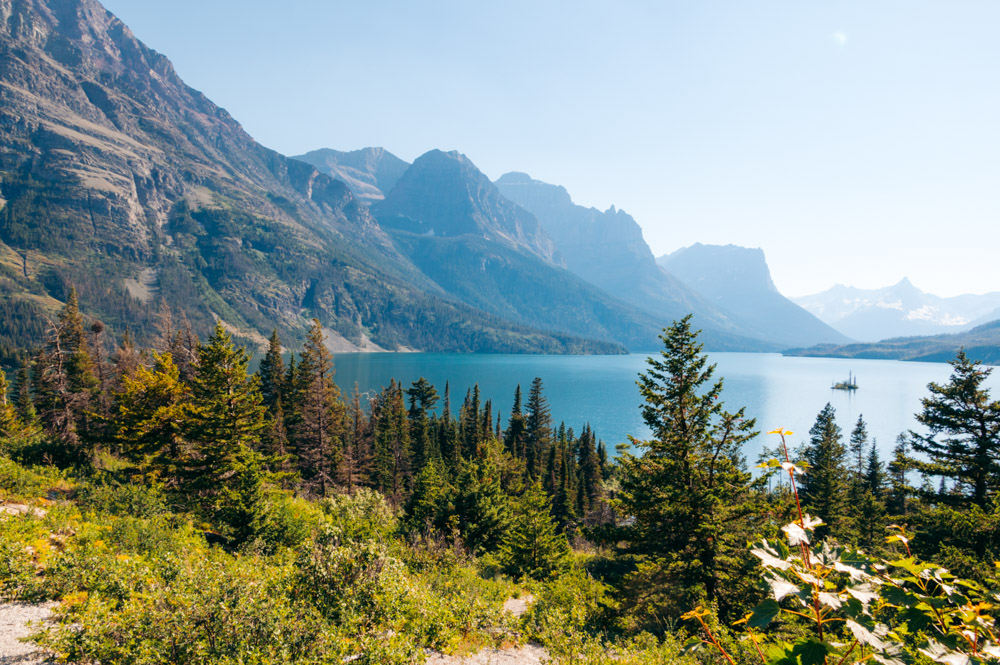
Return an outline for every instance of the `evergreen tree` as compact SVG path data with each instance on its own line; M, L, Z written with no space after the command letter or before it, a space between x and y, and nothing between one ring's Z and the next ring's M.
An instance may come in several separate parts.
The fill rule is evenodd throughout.
M910 438L905 434L900 434L897 438L893 453L893 457L888 466L889 488L888 507L891 514L896 516L905 517L909 511L908 499L914 494L915 490L909 483L908 474L914 467L909 453L910 447Z
M285 380L285 365L281 354L282 348L277 329L274 330L269 340L269 347L260 365L258 372L260 379L260 387L263 403L273 415L276 405L283 400Z
M400 505L409 491L412 469L410 453L409 427L402 388L393 378L388 388L384 389L379 398L374 437L373 486L387 497L393 505Z
M238 455L245 455L244 450L255 450L259 447L261 435L266 426L265 415L257 377L248 375L249 356L245 349L235 347L229 334L219 321L206 344L200 347L198 365L192 388L187 436L194 445L188 465L189 478L195 491L204 495L212 495L231 477Z
M860 483L865 474L866 466L866 454L869 442L866 423L860 414L851 435L848 446L848 450L850 457L852 480L856 483Z
M879 457L877 441L873 441L869 449L869 453L866 465L864 480L866 489L877 497L883 495L885 488L885 472L884 467Z
M266 487L267 474L264 470L262 456L241 443L232 458L229 475L216 503L216 519L222 524L231 544L236 547L266 536L272 527L272 510Z
M541 479L552 443L552 419L547 400L543 393L543 385L540 377L536 377L532 382L527 407L527 415L525 433L525 456L527 471L531 478Z
M951 363L953 371L948 383L943 385L932 382L928 386L931 396L922 399L922 411L917 414L917 420L928 429L929 434L910 433L913 449L927 457L913 460L914 467L928 476L951 480L956 484L957 493L938 498L961 505L974 505L988 511L993 496L1000 484L1000 401L991 401L989 390L983 386L993 369L986 368L978 361L971 361L962 349Z
M189 452L184 435L188 422L188 402L191 389L179 379L179 371L169 353L158 355L154 353L154 366L150 369L139 365L134 374L124 376L122 390L117 396L118 412L115 422L117 426L115 437L121 452L139 466L140 472L147 472L154 478L175 489L180 479L180 471Z
M422 531L445 530L448 515L451 491L439 460L431 459L416 476L413 491L406 504L407 523L410 529Z
M799 492L802 503L811 514L823 520L824 524L817 528L817 535L821 537L829 533L843 537L847 532L849 474L846 465L847 451L841 441L841 430L835 420L835 409L828 402L818 415L809 432L810 439L801 452L804 461L809 464L800 484Z
M339 480L352 496L357 488L369 482L371 473L372 453L372 435L371 422L367 416L361 402L361 394L356 382L347 409L346 421L347 425L344 435L343 457Z
M520 384L518 384L515 391L514 398L514 402L507 428L504 434L504 443L505 449L509 454L518 459L525 459L526 423L524 415L522 412L522 396Z
M508 571L513 577L526 577L540 580L549 577L563 566L569 554L569 548L565 536L559 533L551 517L549 499L540 483L534 482L514 505L513 524L501 546L500 557Z
M23 424L30 425L36 421L37 415L31 390L31 386L30 363L27 357L22 357L16 376L17 386L17 393L15 401L18 413Z
M21 423L13 403L9 400L8 393L9 388L6 376L2 369L0 369L0 444L5 439L12 438L21 431Z
M509 499L503 489L501 479L501 470L494 455L485 455L482 459L464 461L455 483L456 487L455 510L459 531L467 547L474 552L495 551L500 545L506 536L511 524Z
M437 446L436 438L433 434L428 414L435 406L438 400L436 388L421 376L417 381L413 382L410 388L406 390L410 405L408 414L410 426L410 438L413 454L413 471L418 474L428 462L440 458L440 452Z
M334 483L341 449L345 409L339 390L333 380L333 358L323 342L323 332L319 321L314 319L297 366L294 370L295 387L289 407L294 404L290 428L295 451L304 479L323 496ZM293 372L293 366L290 362L289 373Z
M640 573L631 580L631 589L647 589L650 578L663 581L662 596L648 612L679 611L703 600L717 603L724 618L738 614L751 586L751 565L745 547L756 511L751 490L751 478L742 456L742 444L755 435L753 419L746 419L743 408L733 414L724 410L721 400L722 381L711 382L716 366L709 365L687 317L667 328L661 336L665 349L647 360L648 369L640 375L638 383L643 400L642 415L654 438L648 441L632 440L642 456L624 452L619 461L621 488L614 505L619 515L631 523L620 530L619 547L625 552L639 556Z

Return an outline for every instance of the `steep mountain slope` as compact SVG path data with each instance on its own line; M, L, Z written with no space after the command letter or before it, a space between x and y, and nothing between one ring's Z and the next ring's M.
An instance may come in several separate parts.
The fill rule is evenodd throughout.
M1000 319L959 333L930 336L898 337L873 343L841 345L821 345L808 348L786 351L784 355L823 357L908 360L912 361L945 362L952 360L960 348L964 349L970 358L994 365L1000 365Z
M36 341L46 319L75 284L85 311L121 332L127 324L141 336L150 333L161 302L186 312L197 328L204 330L216 316L252 339L276 326L294 337L314 315L330 328L331 337L366 347L477 350L609 350L618 348L520 328L450 300L406 259L344 183L258 145L228 113L182 82L167 59L138 42L129 29L94 0L0 0L0 344Z
M525 250L550 263L561 264L554 244L533 215L501 196L494 185L466 156L459 153L431 150L418 158L399 180L383 201L374 206L374 211L383 227L432 236L447 237L473 235L513 248Z
M410 164L382 148L373 147L348 152L344 152L325 148L312 151L292 158L312 164L321 172L332 176L346 183L355 196L369 204L384 199L384 194L392 189Z
M738 325L675 278L658 267L640 227L630 215L613 207L604 212L574 204L565 188L533 179L528 174L512 172L500 177L495 183L501 194L534 214L554 241L569 270L585 280L624 301L651 313L660 320L670 321L694 312L699 325L738 334L745 333Z
M710 302L725 311L765 338L790 346L810 345L820 343L847 343L849 339L779 293L774 285L762 250L746 248L733 245L720 246L696 244L656 259L660 265Z
M959 332L998 317L992 315L1000 306L1000 292L981 295L966 295L944 298L923 292L905 278L895 285L879 289L862 289L839 285L818 294L792 299L798 304L838 330L853 338L865 341L872 341L901 336L928 335Z
M656 316L622 302L547 259L555 255L552 244L531 213L503 198L495 186L462 154L433 151L417 159L384 200L372 207L381 225L391 233L397 246L428 276L450 294L468 304L522 324L587 337L617 340L633 350L651 350L661 346L656 335L675 315ZM757 340L747 339L715 328L706 330L704 340L714 349L759 350L772 347ZM678 308L676 317L689 312Z

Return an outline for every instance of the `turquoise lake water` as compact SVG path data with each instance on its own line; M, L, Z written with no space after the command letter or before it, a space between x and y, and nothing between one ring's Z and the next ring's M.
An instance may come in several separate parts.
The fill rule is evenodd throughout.
M350 393L356 381L361 391L376 391L394 378L408 385L422 376L435 385L442 397L446 380L450 383L453 410L457 411L468 389L478 382L483 400L492 399L495 418L499 409L505 425L517 383L525 393L534 376L541 377L555 423L562 421L577 431L587 422L612 450L631 435L641 439L649 434L639 414L640 398L635 380L645 366L647 354L616 356L564 356L461 354L342 354L335 357L336 379L343 392ZM785 357L777 354L713 353L710 358L717 366L716 376L724 378L723 400L730 411L746 406L748 416L755 417L761 432L783 427L794 432L789 442L797 444L806 438L817 413L829 402L836 408L838 423L848 436L859 414L863 414L870 434L876 437L885 459L901 431L919 428L914 418L929 381L947 382L951 367L946 364L891 361ZM831 383L847 378L849 372L855 374L860 388L854 392L830 390ZM745 452L749 461L755 461L765 436L753 440ZM1000 372L988 379L994 398L1000 397Z

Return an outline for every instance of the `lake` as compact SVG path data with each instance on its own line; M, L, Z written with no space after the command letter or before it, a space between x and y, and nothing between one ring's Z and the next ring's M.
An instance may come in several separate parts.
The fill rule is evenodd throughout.
M347 398L356 381L361 391L376 391L395 377L407 387L422 376L435 385L443 398L445 382L450 382L453 412L458 410L468 389L478 382L483 400L492 399L495 417L501 411L505 426L517 384L525 393L534 377L541 377L555 423L562 421L577 431L587 422L612 451L617 443L627 441L629 434L641 439L650 433L642 421L636 377L645 368L647 355L598 356L384 353L380 354L342 354L335 356L336 380ZM724 379L722 398L729 411L745 405L748 416L756 418L761 433L781 427L794 431L789 443L803 442L816 416L828 401L835 407L845 441L860 413L865 417L869 433L877 438L884 461L888 456L899 432L919 428L914 418L929 381L947 382L951 369L948 364L869 360L785 357L778 354L712 353L709 358L717 365L716 376ZM847 378L849 371L858 377L859 390L852 392L832 390L830 384ZM766 436L760 435L746 449L748 461L754 462ZM1000 373L987 379L995 398L1000 397ZM772 447L777 439L773 434L765 443Z

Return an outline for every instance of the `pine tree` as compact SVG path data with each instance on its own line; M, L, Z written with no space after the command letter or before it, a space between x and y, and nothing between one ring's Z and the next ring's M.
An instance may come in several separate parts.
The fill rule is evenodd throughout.
M817 528L817 535L821 537L832 532L840 537L846 534L848 510L848 497L849 477L846 465L847 452L841 441L841 430L835 420L835 409L828 402L818 415L810 431L810 439L800 452L808 467L799 487L800 499L810 513L824 521L824 525Z
M8 393L9 388L6 376L2 369L0 369L0 444L2 444L4 439L12 438L21 431L21 423L13 403L9 400Z
M915 489L909 483L907 476L913 468L913 463L909 453L910 447L910 438L905 434L900 434L897 438L893 453L893 457L888 466L889 486L888 508L891 514L896 516L905 517L909 511L908 499L915 493Z
M540 483L536 482L531 484L514 506L513 523L500 549L500 557L510 574L515 577L526 577L540 580L549 577L563 566L569 554L569 548L565 536L559 533L551 517L549 499Z
M138 465L141 471L175 489L180 481L180 472L189 452L184 433L188 425L188 404L191 389L179 379L179 371L169 353L158 355L154 353L154 366L150 369L140 366L133 375L122 377L123 387L117 396L118 409L115 438L122 453Z
M413 491L407 502L406 511L409 528L426 532L434 530L442 531L445 527L448 514L448 507L451 491L441 467L441 461L431 459L416 476Z
M232 457L230 468L230 474L217 499L215 511L216 519L224 526L224 530L232 545L237 547L267 535L272 526L272 510L266 487L267 474L264 470L262 456L241 443Z
M989 390L983 386L993 369L983 367L981 362L970 360L962 349L951 363L953 371L948 383L943 385L932 382L928 386L931 396L922 399L922 411L917 414L917 420L929 430L929 434L910 433L913 449L926 456L926 460L917 458L913 462L916 469L929 476L952 480L958 489L957 493L939 498L961 505L975 505L987 511L1000 482L1000 401L991 401Z
M401 386L393 379L389 387L383 390L378 401L378 417L376 421L374 439L373 484L380 491L395 505L401 505L409 489L412 471L412 463L410 452L409 428L406 409Z
M879 457L877 441L873 441L869 449L868 460L867 458L864 480L866 489L878 497L883 495L885 488L885 472L884 467Z
M867 427L862 415L860 415L851 434L848 446L848 450L850 457L852 478L855 483L860 483L865 474L866 464L866 453L868 449L868 438Z
M648 574L664 582L663 597L655 602L673 612L702 601L716 602L723 617L736 615L751 585L751 563L744 548L753 527L749 519L756 513L751 490L751 478L742 456L743 443L754 436L754 420L746 418L743 408L735 413L726 412L721 401L722 381L711 382L716 367L709 364L687 316L666 329L660 337L666 349L647 360L647 370L639 376L643 419L652 432L652 440L632 442L643 454L639 457L625 451L618 462L622 488L613 505L620 516L632 523L619 531L619 547L645 563L629 586L637 590L649 586ZM648 611L665 611L663 607Z
M504 442L505 450L515 458L523 460L525 456L526 426L526 422L522 410L522 397L520 384L518 384L515 391L514 402L507 428L504 434Z
M334 483L341 449L344 420L346 410L338 388L333 380L333 358L323 342L323 332L319 321L314 319L297 367L294 371L295 388L289 405L293 412L290 428L295 451L304 478L320 495L325 495ZM290 374L293 366L290 362Z
M347 408L346 421L347 425L344 435L343 458L340 470L339 481L352 495L357 488L370 482L372 459L373 435L370 421L365 412L361 402L361 394L357 383L355 383L350 403Z
M206 344L200 347L197 373L193 380L187 436L194 446L187 469L193 490L204 495L210 495L216 492L231 474L238 455L243 455L245 450L256 450L260 444L260 437L266 426L265 415L257 377L248 375L249 356L245 349L235 347L229 334L219 321Z
M473 552L495 551L503 541L511 525L511 519L509 499L502 486L501 477L501 470L492 456L487 455L480 459L464 461L456 480L455 511L460 532L466 546Z
M260 379L260 387L263 403L269 410L273 414L276 405L284 399L285 373L285 365L281 354L282 348L277 329L274 329L269 341L269 347L260 365L258 372Z
M527 413L525 436L525 444L526 448L525 457L528 474L531 478L540 479L545 468L549 450L552 444L552 419L547 400L543 393L543 385L540 377L536 377L532 382L527 407Z
M37 416L31 390L31 386L30 363L27 357L22 357L16 376L17 385L16 406L21 422L27 425L35 423Z
M431 430L430 420L427 413L435 407L438 400L436 388L421 376L417 381L413 382L410 388L406 390L410 405L408 414L410 427L410 438L413 454L413 469L416 474L432 460L440 458L440 452L437 446L436 438Z

